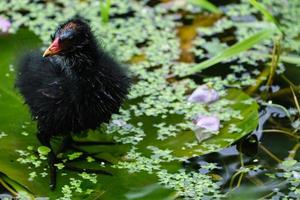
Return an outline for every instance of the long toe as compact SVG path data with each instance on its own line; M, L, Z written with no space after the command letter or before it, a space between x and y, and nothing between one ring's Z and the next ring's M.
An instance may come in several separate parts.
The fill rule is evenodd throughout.
M105 175L112 176L112 173L109 172L104 170L98 169L85 169L76 167L69 165L65 165L65 168L69 170L82 173L83 172L92 173L101 174Z
M81 160L85 160L89 157L90 157L96 161L102 164L102 163L111 165L112 163L109 161L105 159L97 157L95 156L99 153L90 153L81 149L76 146L70 146L70 150L71 149L75 151L80 152L83 154L81 155L77 158L72 160L73 161L69 161L69 162L73 162Z
M117 143L113 141L74 141L73 139L73 144L79 146L84 146L99 145L116 145Z

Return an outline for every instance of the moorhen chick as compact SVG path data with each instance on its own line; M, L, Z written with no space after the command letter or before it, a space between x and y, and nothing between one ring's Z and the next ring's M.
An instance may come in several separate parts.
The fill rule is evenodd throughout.
M54 165L57 161L53 150L50 141L53 136L59 136L68 137L72 134L79 133L86 130L95 129L105 122L109 121L112 114L117 113L127 94L130 86L130 80L125 70L110 56L98 45L89 25L85 20L79 17L74 17L59 26L52 38L52 43L42 56L41 52L36 52L30 53L23 58L17 75L16 86L24 98L26 103L29 107L33 118L37 121L38 130L37 137L42 145L49 147L51 151L48 155L48 161L50 169L50 187L54 190L56 183L56 169Z

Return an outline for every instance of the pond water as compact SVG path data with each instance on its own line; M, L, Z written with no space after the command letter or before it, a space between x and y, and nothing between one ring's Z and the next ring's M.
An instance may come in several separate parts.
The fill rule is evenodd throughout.
M300 199L299 131L300 127L299 88L299 43L300 28L294 24L300 12L300 3L281 0L263 1L257 6L257 1L194 1L176 0L148 1L112 1L108 10L93 1L27 1L28 5L4 1L7 5L0 6L0 16L11 21L11 33L0 34L0 150L0 193L8 193L30 199L37 197L47 197L54 199L249 199ZM97 130L73 136L77 141L114 141L116 145L101 145L81 146L76 150L70 149L59 155L61 162L56 166L59 170L57 187L54 192L49 189L49 177L46 157L37 151L40 145L36 137L36 126L23 100L14 87L15 74L21 55L36 48L44 48L50 44L50 36L58 24L78 12L89 21L103 48L127 67L134 82L127 102L109 124L105 124ZM200 134L206 134L205 139L197 140L193 121L198 114L202 116L214 116L220 120L219 130L205 132L201 126ZM208 103L191 103L186 99L203 83L218 93L218 100ZM99 169L111 172L113 177L96 173ZM52 142L56 150L62 138L55 138ZM109 12L110 17L107 23L103 13ZM97 161L103 159L110 161L111 165Z

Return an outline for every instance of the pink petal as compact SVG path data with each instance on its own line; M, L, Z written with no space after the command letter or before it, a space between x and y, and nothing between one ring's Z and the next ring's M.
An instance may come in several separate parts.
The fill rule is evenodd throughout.
M220 128L220 119L215 116L209 116L199 115L195 120L194 122L197 127L200 128L213 132L217 132Z
M11 26L11 25L10 21L7 20L1 17L0 18L0 31L3 32L8 32L8 31Z
M213 89L206 85L201 85L194 91L188 99L189 102L194 103L209 103L215 101L219 98L219 96L216 90Z

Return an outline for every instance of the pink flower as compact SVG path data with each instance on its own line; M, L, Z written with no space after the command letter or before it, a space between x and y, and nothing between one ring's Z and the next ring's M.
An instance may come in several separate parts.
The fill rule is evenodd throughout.
M195 124L197 128L199 128L204 129L210 132L217 132L219 130L220 126L220 120L216 116L212 116L198 115L194 121Z
M1 17L0 18L0 31L5 33L8 32L8 31L11 26L11 25L10 21L7 20Z
M189 96L188 101L192 103L209 103L215 101L219 98L219 96L216 90L213 89L206 85L201 85Z

